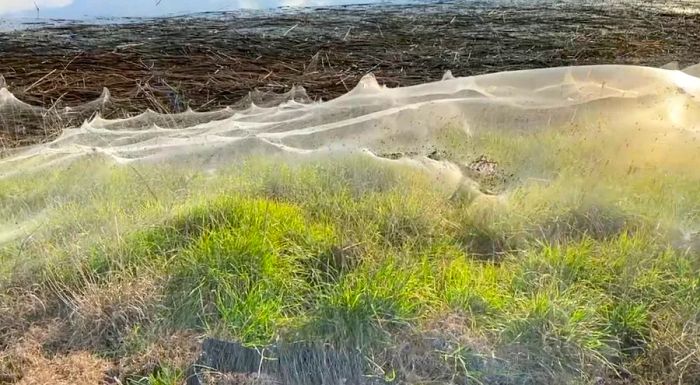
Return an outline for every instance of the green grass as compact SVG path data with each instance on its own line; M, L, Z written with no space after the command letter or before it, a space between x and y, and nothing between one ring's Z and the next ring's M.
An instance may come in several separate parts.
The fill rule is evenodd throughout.
M101 356L122 357L141 354L138 333L156 339L180 332L219 336L261 348L278 342L320 342L362 353L366 375L402 383L429 382L531 384L590 383L600 376L613 383L631 375L642 384L700 382L700 252L689 236L700 224L700 174L677 159L667 168L646 167L632 173L623 164L606 165L591 155L596 146L577 146L579 136L533 134L516 138L482 136L469 145L496 158L514 175L507 193L498 197L478 195L467 200L456 199L432 175L398 163L380 162L361 156L301 162L255 159L212 175L182 168L175 170L156 166L112 167L93 159L62 169L4 179L0 191L3 222L20 222L40 215L44 224L32 230L32 235L5 242L0 249L0 309L23 289L42 299L46 309L42 316L26 315L29 324L51 317L66 317L63 327L74 341L107 323L110 342L79 345ZM173 384L182 381L182 367L146 375L138 384ZM25 329L0 327L0 348L17 342ZM141 290L131 298L129 282L151 282L145 298ZM90 184L72 170L85 168L91 172ZM557 144L562 151L546 153L540 149ZM108 296L113 288L122 288L122 296ZM478 150L460 149L466 158Z
M185 380L185 374L179 369L174 369L166 367L159 370L147 376L134 380L129 380L128 385L177 385L182 384Z

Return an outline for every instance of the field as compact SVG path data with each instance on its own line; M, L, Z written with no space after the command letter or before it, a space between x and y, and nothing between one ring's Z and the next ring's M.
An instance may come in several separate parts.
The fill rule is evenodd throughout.
M463 142L454 137L446 146L451 161L470 165L479 187L467 183L455 190L405 159L392 160L357 154L289 161L283 157L252 158L214 173L162 165L117 166L97 155L2 180L2 228L34 222L31 235L6 242L1 250L0 379L7 383L96 383L106 374L110 383L179 384L188 376L202 337L215 337L242 343L231 373L209 375L211 384L271 383L542 384L696 384L700 379L700 290L697 228L700 210L700 175L693 165L698 143L670 139L662 144L645 141L639 132L632 152L619 152L631 143L623 133L596 143L601 133L553 130L507 136L486 132ZM667 155L651 162L649 151Z
M256 13L232 13L99 25L72 24L0 34L0 71L9 90L0 92L0 385L58 384L199 385L283 384L288 385L541 385L700 385L700 79L681 72L629 66L559 68L438 81L449 68L459 75L564 65L614 63L660 66L676 59L686 66L700 50L698 17L652 6L561 2L514 6L450 2Z
M34 29L0 33L0 81L20 100L49 110L19 116L3 111L0 120L0 150L47 140L56 136L63 128L79 125L98 111L103 117L116 118L152 110L159 112L204 111L262 101L264 94L287 92L295 85L305 87L308 100L328 100L346 93L365 75L372 71L380 83L391 87L412 85L438 80L449 70L458 77L503 71L576 65L607 64L629 64L659 67L675 61L682 67L697 64L700 53L700 24L697 14L673 12L673 7L697 9L697 4L687 0L619 1L558 1L494 2L427 1L405 5L387 4L262 12L211 13L156 20L97 20L98 24L65 22ZM110 93L110 100L82 113L64 113L62 109L99 99L106 87ZM251 91L259 91L246 99Z

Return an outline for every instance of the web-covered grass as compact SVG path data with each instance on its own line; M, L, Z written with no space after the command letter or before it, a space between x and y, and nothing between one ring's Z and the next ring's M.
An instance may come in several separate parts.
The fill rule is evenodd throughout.
M0 373L29 377L20 347L32 330L45 328L41 341L43 356L58 357L78 351L122 363L122 380L174 384L185 377L186 362L167 353L177 349L164 342L173 336L216 336L258 347L302 341L317 342L360 353L365 381L416 383L547 384L638 381L644 384L674 383L693 384L700 380L700 247L697 234L700 224L700 174L693 166L692 144L674 141L653 145L663 156L654 159L648 139L630 143L627 136L607 135L605 142L586 142L594 133L544 132L509 136L492 134L476 136L467 144L449 146L446 158L463 164L483 153L496 160L504 176L500 195L483 194L466 183L454 192L429 172L398 162L357 155L291 161L282 157L251 160L214 172L162 165L112 165L97 156L52 169L4 178L0 187L0 228L6 234L21 225L21 236L8 237L0 249L0 361ZM150 371L134 357L153 357L164 370ZM154 353L153 346L166 344L165 352ZM631 145L645 154L619 150Z

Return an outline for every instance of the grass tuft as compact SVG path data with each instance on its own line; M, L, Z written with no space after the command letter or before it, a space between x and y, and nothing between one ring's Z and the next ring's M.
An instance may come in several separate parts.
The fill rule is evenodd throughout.
M311 373L340 375L341 371L313 371L312 365L332 365L324 352L343 352L355 365L352 372L372 383L539 384L588 384L600 379L613 384L633 380L643 384L673 383L695 385L700 377L698 314L700 310L700 260L692 245L700 194L691 170L681 176L649 170L626 176L628 184L606 183L623 177L617 168L604 169L594 178L573 172L576 160L589 159L588 148L572 148L566 157L540 152L542 141L562 141L555 135L521 147L538 155L519 159L513 149L531 139L474 138L514 176L500 195L483 194L474 189L468 199L458 199L430 175L405 164L359 156L295 163L251 158L241 167L220 170L212 175L184 169L170 172L158 166L142 166L137 176L93 159L94 181L80 184L77 163L59 172L3 179L1 214L21 222L38 216L43 203L52 202L41 218L51 226L34 228L30 237L5 241L0 247L0 376L28 376L26 368L63 362L78 354L110 361L119 363L114 375L123 383L171 384L181 382L188 362L196 355L171 338L182 335L192 344L204 336L234 340L244 348L277 351L284 346L314 346L312 354L300 348L283 357L294 363L286 375L291 383ZM252 378L250 373L226 373L213 376L222 381ZM31 336L34 340L30 356L17 352ZM62 187L44 186L44 179ZM50 200L63 189L59 202Z

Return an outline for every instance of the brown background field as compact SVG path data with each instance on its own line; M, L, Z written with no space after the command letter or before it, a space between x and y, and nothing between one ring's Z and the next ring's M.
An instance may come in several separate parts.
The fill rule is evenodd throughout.
M111 103L99 107L103 116L116 117L141 112L148 108L158 111L210 110L237 103L252 90L279 93L301 84L312 99L337 97L353 87L362 76L372 71L387 86L404 86L440 79L447 69L460 76L508 70L573 65L613 63L659 66L675 60L686 66L700 61L700 16L666 11L645 3L640 5L586 4L579 2L534 2L515 5L449 2L414 5L357 6L264 12L202 14L185 17L148 20L133 20L117 24L64 24L60 26L41 26L37 29L0 33L0 73L10 91L21 100L53 111L99 98L104 86L111 90ZM43 112L23 113L0 107L0 150L48 139L67 126L78 124L95 110L68 116Z

